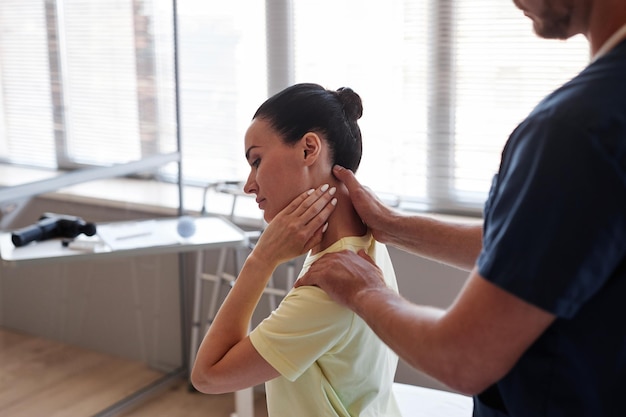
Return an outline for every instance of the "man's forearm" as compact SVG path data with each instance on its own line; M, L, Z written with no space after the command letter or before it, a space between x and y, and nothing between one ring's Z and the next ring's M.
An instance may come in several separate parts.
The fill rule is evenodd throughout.
M384 242L411 253L461 269L469 271L474 265L482 247L482 225L478 222L464 224L460 223L446 222L424 216L397 214L388 219L384 232Z
M436 326L446 311L437 308L415 305L387 288L378 288L365 290L350 300L350 307L370 326L383 342L389 346L396 354L413 367L423 371L436 378L441 376L441 365L445 362L445 358L439 358L441 348L436 345Z

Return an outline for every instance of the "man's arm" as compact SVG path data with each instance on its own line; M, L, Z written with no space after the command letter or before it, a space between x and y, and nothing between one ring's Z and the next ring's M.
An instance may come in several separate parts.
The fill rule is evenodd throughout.
M476 269L472 271L466 284L452 305L446 310L413 304L386 287L378 269L364 253L356 254L345 252L325 255L314 264L305 276L298 280L297 285L317 285L327 292L336 301L350 308L363 318L382 340L410 365L437 379L451 388L469 395L477 394L503 377L518 360L523 353L545 330L554 321L554 316L516 297L492 284L479 275Z
M482 225L477 222L464 224L463 223L447 222L425 216L396 213L382 221L386 232L386 243L411 253L464 270L470 271L476 262L482 248Z
M482 247L482 225L478 222L464 224L441 221L430 217L404 214L390 208L380 201L373 192L359 183L352 172L339 166L335 166L333 170L334 175L345 184L348 189L352 203L362 220L370 228L376 240L394 246L411 253L469 271L473 268Z

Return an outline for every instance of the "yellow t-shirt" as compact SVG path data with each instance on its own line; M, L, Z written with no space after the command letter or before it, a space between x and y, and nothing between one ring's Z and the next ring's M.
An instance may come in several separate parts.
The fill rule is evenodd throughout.
M332 301L325 292L316 287L308 286L292 289L283 300L275 311L250 333L250 338L255 349L282 375L265 383L269 417L376 416L401 416L392 391L392 386L398 361L397 357L356 314ZM321 253L307 257L300 275L304 274L313 262L326 253L350 250L357 252L363 248L372 257L383 272L387 285L397 291L396 277L386 247L368 235L343 238Z

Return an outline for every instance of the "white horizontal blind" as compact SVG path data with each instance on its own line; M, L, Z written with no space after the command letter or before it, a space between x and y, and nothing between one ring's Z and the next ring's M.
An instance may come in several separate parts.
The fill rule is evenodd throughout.
M427 2L419 1L411 2L396 0L382 2L375 0L320 0L315 2L294 2L295 27L295 82L315 82L331 89L348 86L361 96L364 107L363 117L359 121L363 137L363 157L358 176L362 181L379 192L402 195L426 195L427 99Z
M214 2L191 0L180 0L178 5L179 17L179 35L181 132L183 148L183 172L186 182L207 182L225 180L239 180L247 176L247 167L244 155L244 134L256 109L267 96L267 79L265 51L265 14L263 1L238 0Z
M575 75L587 64L588 53L585 39L575 38L565 42L538 39L532 32L531 22L510 2L496 0L333 0L302 1L288 0L208 2L201 0L178 0L180 105L184 180L199 183L246 178L247 168L243 155L243 136L255 110L271 92L295 82L315 82L333 89L348 85L363 98L364 114L360 122L364 140L364 152L359 179L384 196L392 196L404 207L446 211L480 211L507 136L542 97ZM173 151L175 134L171 0L55 0L3 0L0 4L0 71L1 83L0 159L52 168L58 163L103 165L137 159L150 153ZM59 99L54 79L62 84L62 104L53 109L51 104ZM151 66L146 77L144 54L150 51ZM176 174L174 167L163 171L168 177ZM153 42L149 49L142 42Z
M137 160L141 156L137 90L137 78L135 54L135 39L133 15L133 2L126 0L113 0L90 2L82 0L64 0L59 2L60 8L61 47L63 83L65 102L66 142L68 159L81 164L107 164Z
M10 162L50 168L69 168L86 165L107 165L135 160L157 153L175 151L172 14L172 2L168 0L57 0L44 2L36 0L7 0L0 3L0 70L3 104L0 137L0 158Z
M502 148L509 134L542 97L575 75L588 63L587 43L579 37L565 42L542 40L533 35L530 21L511 3L498 0L367 1L347 0L330 0L313 2L294 2L295 18L296 82L317 82L331 88L348 85L361 95L364 103L364 115L360 123L364 139L364 157L359 173L360 180L380 193L400 196L403 206L451 212L481 211L491 179L497 169Z
M455 118L453 170L453 194L450 203L455 205L464 204L469 206L482 205L492 177L498 166L502 148L511 132L543 97L573 77L587 65L589 55L586 40L581 36L565 41L541 39L534 34L531 21L509 2L497 0L455 0L456 7L454 12L456 45L455 50Z
M42 1L34 0L1 0L0 5L0 66L2 110L0 126L0 161L51 168L56 168L53 118L47 38L46 10Z

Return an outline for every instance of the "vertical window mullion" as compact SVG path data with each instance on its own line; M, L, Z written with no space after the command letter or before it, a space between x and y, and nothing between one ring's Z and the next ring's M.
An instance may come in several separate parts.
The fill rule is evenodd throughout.
M292 0L266 0L267 71L268 83L268 97L295 83L294 82L295 76L294 32Z
M62 0L46 0L45 4L48 39L48 49L50 72L50 80L52 96L52 105L54 125L54 129L55 151L57 166L64 167L69 165L69 159L67 153L67 126L65 118L66 103L65 103L63 71L64 65L62 51L64 47L64 43L62 27L62 23L59 19L63 17L62 6Z
M142 158L159 153L159 144L158 95L156 74L154 30L151 30L154 18L148 11L153 0L133 0L133 22L136 64L135 68L137 79L137 108L139 120L139 129L140 151Z
M427 139L427 201L433 210L444 208L451 203L451 194L454 184L453 178L454 174L454 162L455 116L454 26L453 13L455 0L430 0L431 23L429 45L429 50L428 80L427 85L429 89L428 96Z

